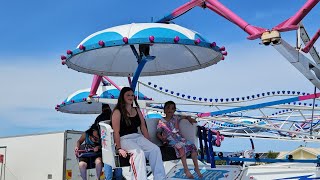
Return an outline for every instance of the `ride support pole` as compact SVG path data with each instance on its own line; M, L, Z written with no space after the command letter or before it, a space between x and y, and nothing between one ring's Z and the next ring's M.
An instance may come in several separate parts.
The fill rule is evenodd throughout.
M200 152L201 160L205 159L204 158L204 154L203 144L202 140L203 142L202 131L203 127L199 126L198 127L198 136L199 140Z
M210 157L208 147L207 133L207 129L204 128L204 129L202 133L204 134L202 134L204 141L205 150L207 159L206 160L207 163L211 162L210 161Z
M210 156L210 158L211 168L215 168L216 167L215 162L213 151L212 137L213 135L212 136L212 132L209 128L208 133L209 148L209 155L206 156Z

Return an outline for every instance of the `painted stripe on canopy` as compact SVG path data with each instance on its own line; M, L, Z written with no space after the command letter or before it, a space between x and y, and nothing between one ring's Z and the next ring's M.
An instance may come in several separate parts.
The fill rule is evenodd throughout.
M98 43L101 40L105 40L112 41L121 40L123 38L119 33L115 32L105 32L100 34L99 34L91 38L84 42L83 43L84 46L86 46Z

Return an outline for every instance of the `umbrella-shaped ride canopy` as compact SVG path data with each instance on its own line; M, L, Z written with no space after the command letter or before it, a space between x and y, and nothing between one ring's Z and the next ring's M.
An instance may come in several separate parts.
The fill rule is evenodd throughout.
M120 92L119 90L112 86L100 86L97 91L97 96L93 97L94 101L92 103L88 103L86 98L87 98L90 92L90 88L79 90L75 92L70 95L60 104L56 106L56 110L62 112L66 113L79 114L97 114L101 113L102 105L102 101L103 103L107 103L109 104L111 109L113 109L116 103L119 96ZM141 93L139 92L135 92L136 97L138 97L140 101L140 102L145 100L149 101L153 99L147 97Z
M150 23L133 23L114 27L97 32L84 39L75 50L67 50L67 56L62 56L63 64L74 70L86 73L99 75L118 76L133 76L142 58L152 56L151 60L146 63L140 75L143 76L150 76L179 73L204 68L217 63L223 58L222 51L223 47L219 48L216 44L208 41L196 32L174 24Z

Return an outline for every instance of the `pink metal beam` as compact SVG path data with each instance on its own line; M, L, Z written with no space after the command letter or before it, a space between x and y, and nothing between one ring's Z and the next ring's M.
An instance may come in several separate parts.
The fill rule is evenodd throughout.
M320 0L308 0L297 13L285 21L281 23L272 29L275 30L280 31L280 32L293 30L298 29L298 25L300 22L311 10Z
M174 19L185 13L195 7L203 4L204 2L204 0L191 0L191 1L175 9L172 13L157 21L158 22L166 22Z
M223 4L216 0L206 0L207 4L207 7L220 15L238 26L250 35L249 36L248 39L253 40L261 37L262 33L263 33L269 30L259 27L253 26L249 24L226 7Z
M218 9L214 6L208 3L206 5L207 9L208 8L216 13L221 16L225 18L231 22L234 22L231 20L224 14Z
M177 17L183 14L196 6L203 4L203 0L193 0L179 7L173 11L172 16L176 18Z
M109 82L115 87L119 90L121 90L121 88L108 77L107 76L103 76L103 78L107 80Z
M319 29L312 39L308 42L306 46L302 49L303 52L308 53L313 46L315 42L316 42L320 35L320 29Z
M91 97L95 95L96 95L96 93L102 79L102 76L94 75L93 80L91 87L91 88L90 92L89 97Z

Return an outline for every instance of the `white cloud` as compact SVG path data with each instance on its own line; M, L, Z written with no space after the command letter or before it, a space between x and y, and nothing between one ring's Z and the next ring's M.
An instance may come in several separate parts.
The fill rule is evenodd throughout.
M69 94L78 89L85 88L91 85L92 75L81 74L67 69L66 67L59 64L59 57L53 60L27 59L4 59L0 58L0 64L1 68L0 75L1 88L0 92L2 95L0 106L0 111L1 117L0 119L1 127L10 128L9 124L19 127L23 127L27 131L28 128L42 128L46 130L69 127L74 127L74 129L83 129L93 122L94 117L71 115L59 113L54 110L55 105L63 101L67 96ZM0 136L6 135L6 131L1 131Z

